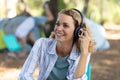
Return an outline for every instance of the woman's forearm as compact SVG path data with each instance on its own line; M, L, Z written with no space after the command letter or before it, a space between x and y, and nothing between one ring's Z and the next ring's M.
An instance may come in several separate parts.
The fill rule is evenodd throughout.
M87 60L89 54L81 54L77 67L76 71L75 72L74 77L75 79L78 78L82 77L85 73L86 68Z

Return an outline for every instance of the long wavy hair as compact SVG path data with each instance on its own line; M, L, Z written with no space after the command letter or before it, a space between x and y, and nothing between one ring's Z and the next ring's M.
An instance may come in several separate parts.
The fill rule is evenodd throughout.
M65 9L61 10L58 14L59 17L60 14L64 14L72 17L74 21L75 28L79 26L81 22L81 17L79 13L73 9ZM92 39L92 33L90 29L87 25L85 21L85 19L83 23L85 27L87 32L88 32L89 35L91 40L90 41L88 50L90 53L94 53L96 51L94 45L95 47L96 42ZM78 39L76 39L78 40L74 39L74 43L76 43L78 49L80 50L80 44L82 42ZM51 32L50 38L55 38L55 33L53 32Z

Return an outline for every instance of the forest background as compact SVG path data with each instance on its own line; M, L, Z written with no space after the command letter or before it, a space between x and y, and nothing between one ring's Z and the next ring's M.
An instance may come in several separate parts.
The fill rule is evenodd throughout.
M98 51L94 54L92 54L90 64L92 64L92 67L91 80L120 80L120 0L50 0L50 4L53 11L54 9L55 14L57 14L57 12L64 8L73 8L73 7L83 12L86 17L96 22L101 24L102 26L106 31L106 38L109 42L110 43L110 47L108 50ZM13 18L16 16L27 13L31 14L33 16L40 16L44 15L44 11L42 7L43 3L47 0L0 0L0 20L4 18ZM6 60L7 53L1 53L0 51L0 80L18 80L18 76L21 70L23 64L26 59L27 55L25 58L18 61L16 60ZM38 74L38 68L33 75L36 78Z

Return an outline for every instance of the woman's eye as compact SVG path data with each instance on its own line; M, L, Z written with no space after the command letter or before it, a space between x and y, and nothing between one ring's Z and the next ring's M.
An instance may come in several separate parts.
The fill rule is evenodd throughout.
M55 25L59 26L60 24L57 22Z
M64 24L63 27L65 28L70 27L66 24Z

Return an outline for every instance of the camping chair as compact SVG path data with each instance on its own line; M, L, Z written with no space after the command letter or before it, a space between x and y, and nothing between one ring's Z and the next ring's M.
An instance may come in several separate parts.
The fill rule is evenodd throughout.
M92 65L90 64L88 64L87 72L86 75L88 76L88 80L91 80L91 69Z
M7 47L9 51L17 51L22 49L21 45L19 43L14 35L10 34L11 35L4 35L3 38Z
M14 35L10 34L11 35L5 35L4 34L3 39L7 47L10 52L9 54L8 52L8 56L10 56L18 60L19 60L15 54L13 53L22 49L22 47L19 43Z

